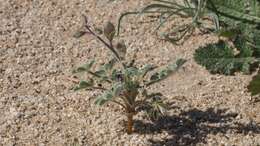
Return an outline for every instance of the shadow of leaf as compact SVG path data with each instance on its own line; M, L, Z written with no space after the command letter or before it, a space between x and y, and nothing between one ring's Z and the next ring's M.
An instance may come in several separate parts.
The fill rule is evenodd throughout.
M204 111L197 109L193 109L180 113L182 114L176 115L166 116L156 121L152 122L147 122L145 123L141 121L135 121L135 127L137 133L144 134L156 134L161 133L165 131L169 134L170 138L167 138L159 140L151 139L149 140L152 146L163 146L161 145L168 146L176 145L178 146L195 145L198 143L206 143L206 139L209 134L215 135L220 133L224 134L232 132L233 133L237 133L247 135L245 134L251 133L260 134L260 126L251 121L249 124L244 124L235 122L235 118L237 117L238 113L228 113L228 109L221 109L215 110L214 108L210 108Z

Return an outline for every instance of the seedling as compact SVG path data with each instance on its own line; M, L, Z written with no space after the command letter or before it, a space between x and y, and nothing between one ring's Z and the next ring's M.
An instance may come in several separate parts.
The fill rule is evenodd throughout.
M75 91L86 89L95 89L102 90L102 94L95 99L95 104L99 105L103 105L109 102L114 103L122 107L127 118L127 133L130 134L133 132L133 118L140 110L144 110L149 114L152 119L164 114L166 109L161 96L163 95L160 93L153 93L149 94L147 89L148 87L165 79L171 75L179 69L186 61L183 59L178 59L175 63L171 63L161 70L157 71L157 67L153 65L147 64L142 67L136 67L139 66L135 64L135 58L129 60L125 58L127 53L127 48L123 41L120 41L114 44L115 28L112 23L108 22L105 26L103 31L105 38L104 38L93 31L93 28L89 25L88 20L85 16L84 18L84 29L76 33L75 37L80 37L86 34L92 35L103 44L112 52L113 56L111 60L104 64L100 66L99 70L94 70L93 66L95 62L94 60L89 61L85 64L79 67L72 72L77 73L87 72L90 76L89 79L80 81L74 88Z

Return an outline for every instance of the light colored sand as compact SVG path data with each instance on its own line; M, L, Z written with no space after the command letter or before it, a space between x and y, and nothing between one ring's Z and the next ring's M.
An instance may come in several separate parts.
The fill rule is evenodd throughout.
M121 109L113 105L108 105L100 108L92 104L94 102L89 99L99 92L79 92L75 93L69 90L74 84L66 79L72 76L71 71L73 67L77 66L94 57L104 59L107 52L101 44L87 36L79 40L72 38L73 33L81 26L81 14L86 14L98 29L108 20L115 22L121 13L141 6L150 1L118 0L108 3L104 0L43 0L39 1L25 0L0 0L0 108L0 145L92 145L105 145L109 146L122 145L210 145L260 145L260 124L260 103L252 103L250 95L246 91L246 87L252 76L239 74L235 76L210 75L204 68L196 64L193 59L193 53L198 47L217 40L213 35L195 35L190 38L181 46L175 46L167 42L160 40L152 33L156 23L147 23L152 18L144 17L130 17L124 20L122 38L125 39L130 52L135 49L139 50L137 57L140 64L147 62L159 65L165 65L170 61L180 57L187 59L187 63L182 70L167 80L151 88L151 90L160 91L167 97L167 101L172 104L168 117L156 123L145 120L142 112L136 116L136 133L132 135L125 134L123 130L123 122L125 117L121 116Z

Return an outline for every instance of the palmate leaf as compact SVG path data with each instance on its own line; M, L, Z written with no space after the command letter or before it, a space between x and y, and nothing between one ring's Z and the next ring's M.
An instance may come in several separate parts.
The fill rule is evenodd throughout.
M95 104L100 105L102 105L111 100L117 97L122 96L122 93L124 90L125 89L124 84L120 83L116 83L112 86L111 90L108 90L100 96L97 97L95 103Z
M248 86L248 88L247 86L249 93L250 91L252 96L260 94L260 74L259 74L255 76L254 75L253 79Z
M144 79L145 75L150 71L154 70L156 67L152 65L148 64L145 65L145 66L140 69L139 69L135 67L129 67L125 69L123 73L125 77L129 77L140 82Z
M160 100L156 100L158 101L153 101L152 104L153 110L159 114L161 115L165 115L166 113L166 108L167 110L166 104L165 104Z
M79 84L75 87L72 89L75 91L82 90L83 89L87 89L93 87L94 83L95 82L91 79L90 81L83 81L83 80L79 82Z
M147 73L155 69L156 67L152 65L148 64L146 65L142 68L141 69L139 72L140 72L140 77L144 77Z
M113 98L113 94L112 91L108 90L110 91L107 91L101 95L96 98L95 103L95 104L100 106L104 104L108 101L109 101Z
M108 78L107 74L105 70L99 70L93 73L95 75L96 79L98 82L99 83L101 84L106 81L111 82L109 80L109 76Z
M251 52L251 50L246 48L240 50L240 53L237 55L234 54L233 48L229 47L225 42L221 41L215 44L210 44L204 47L197 49L194 55L194 58L197 63L201 65L206 67L207 70L214 74L218 73L221 74L230 75L234 74L234 72L238 71L242 71L246 73L250 72L251 63L252 63L254 59L250 56Z
M149 84L148 82L147 85L148 86L155 83L165 79L178 70L186 61L187 60L182 59L178 59L175 63L169 64L166 68L161 70L161 71L155 73L151 76Z
M167 109L167 105L164 103L163 102L162 97L161 99L162 95L161 93L154 93L150 94L148 99L150 100L145 101L144 107L143 107L146 113L149 117L152 120L156 120L162 116L166 114Z
M121 95L124 90L125 89L123 84L121 83L117 83L113 85L112 90L112 95L115 97L117 97Z
M83 65L74 70L73 69L73 73L87 72L89 71L95 62L95 60L92 60Z
M103 83L105 81L111 82L110 81L109 75L110 77L112 73L111 69L112 70L117 60L115 58L111 60L107 63L103 65L99 68L100 69L91 74L98 79L96 80L99 80L99 83Z
M114 81L118 82L123 80L122 72L115 69L113 69L111 75L111 80Z
M94 73L101 78L104 77L106 77L106 71L104 70L99 70L95 72Z
M104 71L109 72L111 69L112 71L112 69L117 61L114 57L113 59L112 59L107 63L101 66L101 69L106 70Z
M138 76L139 75L139 71L138 68L134 67L128 67L130 68L126 68L124 71L125 76L130 77L134 76Z

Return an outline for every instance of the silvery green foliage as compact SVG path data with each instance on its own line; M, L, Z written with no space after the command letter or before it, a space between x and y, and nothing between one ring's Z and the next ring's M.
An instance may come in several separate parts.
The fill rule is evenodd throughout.
M109 22L105 25L104 29L104 33L105 39L104 39L92 30L91 26L89 26L88 21L85 16L85 22L84 26L86 31L81 31L80 35L74 35L77 37L81 37L85 34L89 34L93 36L102 43L112 52L113 56L106 64L100 65L98 69L94 69L95 60L89 60L84 64L74 69L73 73L77 74L86 73L89 75L89 79L80 81L74 88L75 91L83 90L87 90L98 89L103 91L95 100L95 104L99 105L103 105L109 102L115 103L119 105L124 109L126 113L136 113L140 107L150 107L148 108L143 108L147 110L146 111L151 113L152 118L156 118L160 114L164 114L165 110L165 104L164 104L160 94L148 94L147 88L152 85L165 79L177 71L186 61L183 59L179 59L175 62L168 65L161 69L157 69L157 67L151 64L147 64L141 67L137 67L133 60L129 61L126 58L127 48L123 41L120 41L114 44L115 28L113 24ZM134 60L137 58L133 58Z

